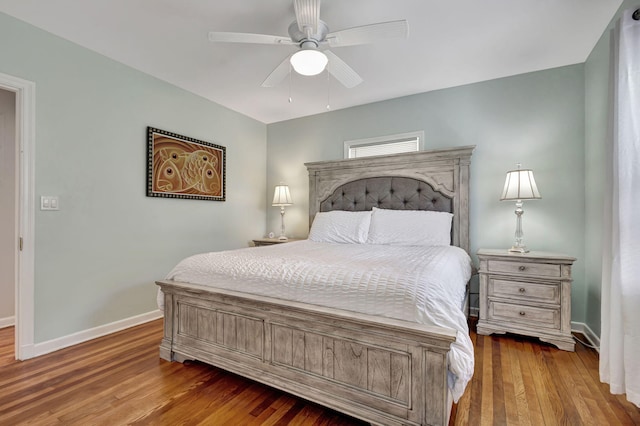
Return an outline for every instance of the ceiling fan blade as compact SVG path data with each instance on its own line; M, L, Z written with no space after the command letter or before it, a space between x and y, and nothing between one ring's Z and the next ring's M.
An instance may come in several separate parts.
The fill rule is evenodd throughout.
M400 20L373 24L346 29L327 34L326 40L331 47L357 45L370 43L391 38L407 38L409 29L407 20Z
M320 17L320 8L321 0L294 0L294 6L296 18L299 30L308 36L318 33L318 24ZM309 28L309 30L305 30L305 28Z
M363 82L363 79L348 65L340 58L330 51L324 51L324 52L328 58L328 65L327 63L328 72L336 78L343 85L348 88L352 88Z
M264 87L273 87L279 84L290 72L290 56L287 56L269 75L264 81L261 86Z
M208 37L209 41L214 42L246 43L259 44L280 44L289 45L294 44L290 38L286 37L270 35L245 33L225 32L209 32Z

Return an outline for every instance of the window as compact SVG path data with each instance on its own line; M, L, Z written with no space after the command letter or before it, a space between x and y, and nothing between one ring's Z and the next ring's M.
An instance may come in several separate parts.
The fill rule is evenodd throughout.
M363 139L348 141L344 141L344 158L357 158L371 156L376 156L402 153L419 151L424 148L424 131L405 133L380 137Z

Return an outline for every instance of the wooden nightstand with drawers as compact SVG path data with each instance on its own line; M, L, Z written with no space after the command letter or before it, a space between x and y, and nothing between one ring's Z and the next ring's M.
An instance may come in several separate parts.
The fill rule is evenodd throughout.
M575 344L571 332L571 266L576 259L565 255L545 252L511 253L505 249L499 250L480 249L477 253L480 264L479 270L480 290L480 316L477 325L477 334L488 335L494 333L503 334L507 332L537 337L564 350L574 351Z

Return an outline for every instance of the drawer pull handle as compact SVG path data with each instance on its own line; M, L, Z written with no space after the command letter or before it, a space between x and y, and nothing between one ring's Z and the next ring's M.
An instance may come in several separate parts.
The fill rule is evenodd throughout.
M519 314L521 316L525 316L525 312L524 311L520 311Z
M519 271L525 271L526 269L526 267L522 265L518 267Z
M519 288L519 292L521 293L525 293L526 291L526 289L524 288Z

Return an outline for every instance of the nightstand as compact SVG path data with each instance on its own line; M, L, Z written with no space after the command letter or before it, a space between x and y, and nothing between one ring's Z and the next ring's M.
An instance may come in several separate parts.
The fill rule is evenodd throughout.
M480 249L477 253L480 262L479 273L480 316L477 325L477 334L488 335L494 333L503 334L507 332L537 337L564 350L574 351L575 344L571 332L571 266L576 259L566 255L546 252L510 253L506 249L498 250Z
M258 239L254 239L252 240L255 246L257 247L262 246L266 246L285 243L297 241L299 241L299 239L290 238L286 240L280 240L277 238L260 238Z

